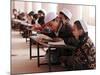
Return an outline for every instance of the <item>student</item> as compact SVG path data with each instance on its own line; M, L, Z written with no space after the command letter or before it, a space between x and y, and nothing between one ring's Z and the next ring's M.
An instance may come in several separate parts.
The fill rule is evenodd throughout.
M31 24L32 25L34 26L28 28L33 29L35 30L37 26L36 21L38 17L38 14L34 14L34 12L32 11L28 14L27 15L27 23ZM32 30L30 30L24 29L24 31L23 35L25 35L25 37L29 37L32 33Z
M48 37L49 36L51 35L51 37L56 37L55 33L57 28L58 24L59 21L56 20L57 16L56 13L52 12L50 12L45 16L44 20L43 18L45 24L44 24L40 26L38 25L40 24L36 24L36 25L35 29L40 31L42 33L47 33ZM52 17L53 19L54 17L53 22L58 23L56 24L52 23L51 25L51 22L48 21L52 20ZM48 30L52 31L48 33ZM50 33L50 34L49 35L49 33Z
M46 28L45 32L47 32L46 36L48 34L48 36L52 37L52 38L55 38L60 36L56 36L56 34L58 29L58 27L60 23L60 21L58 20L58 17L54 13L49 13L46 15L46 17L45 17L45 22L47 27ZM65 63L64 61L59 61L60 58L62 58L61 60L63 60L63 57L62 56L71 56L72 55L72 50L69 49L66 49L66 48L57 48L56 49L52 51L53 54L52 54L52 57L51 57L53 59L54 58L54 60L52 60L53 64L55 62L55 63L58 63L61 62L61 63L63 62L63 63ZM73 45L74 46L77 45L77 41L72 37L72 33L71 33L73 31L70 29L69 32L68 29L67 30L66 29L65 30L62 30L63 35L61 34L60 34L62 37L59 37L65 40L65 43L68 45L69 44L69 45ZM68 42L70 38L71 42ZM46 55L48 55L48 49ZM64 33L67 35L64 35ZM67 33L65 32L68 31ZM73 38L73 40L71 38ZM66 41L65 39L67 39ZM70 26L68 27L69 28ZM68 25L70 25L68 24ZM67 25L66 26L67 27ZM71 34L69 35L69 34ZM69 20L69 19L68 19ZM66 24L66 23L65 23ZM64 28L63 29L64 29ZM66 30L66 31L65 31ZM72 48L71 48L72 49ZM55 58L56 58L56 59Z
M47 35L53 38L57 37L56 36L55 33L57 29L57 27L59 24L60 23L56 20L57 16L56 13L52 12L48 12L50 13L46 13L48 14L46 15L44 20L45 22L45 26L43 30L42 29L42 33ZM51 58L50 56L51 60L51 63L54 64L58 63L58 58L59 60L58 53L56 52L59 52L55 50L51 50L50 52L51 54ZM48 60L48 49L46 52L46 56L45 56Z
M18 13L16 9L13 9L12 18L17 19Z
M12 29L17 29L18 27L17 23L18 25L18 23L13 22L13 19L17 19L18 13L16 9L14 9L12 10L12 14L11 19L12 17L11 25Z
M72 16L71 12L67 9L64 9L60 11L59 14L60 22L58 30L58 36L64 39L65 38L66 38L72 35L72 30L70 22Z
M49 12L46 16L44 20L45 21L45 25L42 31L43 33L53 38L57 36L54 34L56 33L58 25L59 25L59 23L56 19L57 17L56 13L52 12Z
M21 13L17 16L18 19L21 20L25 21L25 13L23 12Z
M31 24L35 24L35 21L33 19L33 15L35 14L32 14L28 13L27 16L27 23Z
M34 11L30 11L29 14L31 16L35 15L34 14Z
M57 33L57 36L63 39L66 45L71 45L69 47L65 48L61 47L63 48L56 48L57 52L58 50L60 61L62 66L65 67L67 66L68 67L66 68L71 67L70 64L69 65L67 61L69 61L70 57L71 55L72 57L73 51L76 47L78 45L79 41L76 39L75 38L73 35L72 31L72 27L70 23L71 18L72 16L71 12L67 9L64 9L59 12L59 17L60 21L58 29L56 35Z
M38 18L38 14L34 14L33 17L34 22L35 20L35 24L38 24L36 23ZM32 24L33 24L33 23L32 22Z
M76 39L80 40L80 42L78 46L73 55L73 57L74 69L80 69L78 70L82 69L80 70L87 69L95 69L96 65L96 51L93 43L89 37L88 34L88 30L86 25L87 25L85 21L81 20L77 20L74 22L73 31L73 35L74 35Z
M44 25L45 12L45 10L43 11L44 10L39 10L38 13L38 22L41 26Z

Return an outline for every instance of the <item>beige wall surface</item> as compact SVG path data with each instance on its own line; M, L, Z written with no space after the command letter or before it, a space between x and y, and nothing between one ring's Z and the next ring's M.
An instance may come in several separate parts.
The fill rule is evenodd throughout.
M23 12L27 12L27 13L31 11L32 10L36 12L41 9L45 9L46 13L53 11L54 12L59 13L59 11L63 9L64 8L65 8L71 11L72 15L73 15L71 21L72 25L74 21L78 19L82 19L86 20L89 25L95 25L95 6L91 6L81 5L75 5L67 4L63 3L65 4L59 3L60 4L50 3L45 3L33 2L19 1L12 1L12 6L11 4L12 8L16 8L18 11Z

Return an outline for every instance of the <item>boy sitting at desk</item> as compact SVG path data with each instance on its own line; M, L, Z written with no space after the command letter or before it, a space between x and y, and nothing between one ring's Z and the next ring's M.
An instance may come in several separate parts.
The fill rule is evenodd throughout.
M78 46L77 47L77 48L74 52L72 60L74 60L72 62L74 63L71 65L74 65L74 69L76 70L80 70L95 69L96 67L96 52L95 47L93 43L88 35L87 23L83 20L77 20L74 22L73 29L73 33L76 39L78 39L80 41Z
M72 45L74 46L78 45L76 44L77 42L77 40L73 37L70 24L69 23L70 19L64 15L63 16L64 13L60 15L60 18L59 16L57 17L55 13L51 12L47 14L45 18L45 22L47 26L46 26L44 30L44 34L45 34L53 38L63 38L61 39L65 40L66 44ZM56 60L55 58L54 61L54 62L51 60L54 64L55 63L59 62L60 58L61 59L60 63L62 64L63 63L64 65L65 61L64 58L66 58L62 56L71 56L72 54L72 47L71 49L59 48L55 48L57 49L53 50L54 52L53 51L54 54L53 55L54 59L56 56ZM66 13L69 14L70 13L67 9ZM47 54L46 54L48 57L48 51L47 49ZM64 12L63 10L62 12Z

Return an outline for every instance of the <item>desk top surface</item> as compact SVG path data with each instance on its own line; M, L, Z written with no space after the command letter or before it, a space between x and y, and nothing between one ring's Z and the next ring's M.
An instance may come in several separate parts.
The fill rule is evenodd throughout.
M16 22L20 23L25 26L34 26L28 23L25 22L27 21L23 21L18 19L13 19L14 22Z
M72 49L76 49L76 47L69 45L67 45L63 42L65 41L59 38L54 38L54 39L46 35L42 34L38 34L34 36L30 36L30 38L37 42L37 43L42 45L46 47L55 48L63 48L61 47L65 48L70 49L68 48Z
M42 34L38 34L35 36L30 36L30 38L36 41L36 42L45 46L52 47L57 46L61 47L59 46L65 46L64 40L60 39L58 41L58 38L53 39L50 37L46 35Z

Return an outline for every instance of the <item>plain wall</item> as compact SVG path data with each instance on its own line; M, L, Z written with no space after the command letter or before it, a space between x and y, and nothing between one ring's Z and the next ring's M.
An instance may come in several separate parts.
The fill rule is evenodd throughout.
M93 6L77 5L73 5L65 4L61 4L47 3L42 3L32 2L18 1L12 1L12 6L11 4L12 8L16 8L18 11L23 12L27 12L28 13L32 10L36 12L41 9L45 9L46 13L51 12L52 11L57 13L64 8L65 8L71 11L72 15L73 15L71 21L72 25L74 21L78 19L85 19L83 20L88 21L86 22L90 25L95 25L95 7ZM92 17L90 16L93 15Z

